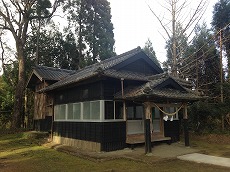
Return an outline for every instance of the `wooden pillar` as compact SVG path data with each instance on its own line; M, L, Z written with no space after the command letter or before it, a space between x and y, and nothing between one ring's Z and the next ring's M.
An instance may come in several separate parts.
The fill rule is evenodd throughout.
M54 97L52 94L52 117L51 130L51 141L53 141L54 131Z
M126 122L127 119L126 112L126 105L124 100L123 103L123 118Z
M185 146L190 146L189 140L189 136L188 123L188 119L187 108L187 104L185 104L184 107L183 121L184 127L184 138Z
M123 106L123 118L126 122L127 119L126 114L126 106L124 98L124 78L121 78L121 88L122 92Z
M151 108L150 103L145 103L144 109L145 115L144 114L145 118L145 124L144 122L145 126L144 124L145 132L144 130L145 134L145 154L151 153L152 152L151 147L151 135L150 126L150 122Z

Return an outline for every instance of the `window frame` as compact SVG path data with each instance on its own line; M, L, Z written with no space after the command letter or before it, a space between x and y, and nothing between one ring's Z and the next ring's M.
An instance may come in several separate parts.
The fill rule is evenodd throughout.
M67 111L68 109L67 104L61 104L54 107L54 121L66 121L67 119ZM56 111L57 107L59 112L60 112L60 107L64 106L65 108L65 110L64 119L60 119L60 114L58 114L59 118L58 120L55 113L56 113Z
M70 121L79 122L103 122L120 121L124 121L124 119L123 118L119 119L116 119L116 111L115 107L116 105L116 101L112 100L94 100L92 101L76 102L72 103L62 104L58 104L54 106L54 121L61 121L66 122ZM106 101L110 101L113 102L113 119L105 119L105 103ZM98 106L100 107L99 110L99 119L92 119L93 114L92 105L92 104L96 102L99 102ZM65 106L65 118L63 119L57 119L56 116L57 110L60 111L60 109L56 109L61 107L61 106ZM78 119L74 118L74 105L76 105L76 104L80 105L80 118ZM84 103L89 103L89 119L84 118ZM68 111L69 105L72 104L73 111L72 113L73 119L69 119L68 116L69 116ZM119 100L118 102L120 102Z

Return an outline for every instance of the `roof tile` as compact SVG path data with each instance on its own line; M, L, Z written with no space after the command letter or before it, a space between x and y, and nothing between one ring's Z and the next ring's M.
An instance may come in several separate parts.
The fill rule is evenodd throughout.
M41 66L36 66L34 69L34 73L42 80L53 80L58 81L69 75L74 72L76 72L72 70L60 69L51 67Z
M40 90L40 92L49 91L77 82L86 78L88 78L98 74L102 71L98 70L100 68L104 71L105 71L116 65L137 54L142 51L140 47L138 47L134 49L120 55L112 57L95 64L88 66L73 73L62 80L53 84L49 86L44 89ZM109 71L108 74L109 76ZM111 72L110 73L111 75ZM114 74L115 76L115 73Z

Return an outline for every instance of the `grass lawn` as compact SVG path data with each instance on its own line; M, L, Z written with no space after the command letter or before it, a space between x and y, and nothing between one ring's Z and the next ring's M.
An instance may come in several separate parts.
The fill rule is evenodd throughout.
M230 158L230 136L224 135L219 135L209 134L211 135L202 136L192 135L191 138L191 146L197 149L201 150L202 153L211 155L215 156L219 156L223 157Z
M133 160L123 159L118 159L100 162L95 162L82 158L65 153L56 151L56 150L41 146L42 139L36 139L30 136L29 132L22 133L4 135L0 136L0 172L38 172L36 171L44 172L53 172L51 171L59 172L74 171L78 172L83 171L154 171L158 172L160 171L177 172L196 171L203 172L229 171L229 169L220 167L189 162L183 161L176 159L167 159L158 160L157 163L150 163L138 162ZM200 143L195 143L197 147L202 147L205 151L205 145ZM153 157L147 157L146 155L145 160Z

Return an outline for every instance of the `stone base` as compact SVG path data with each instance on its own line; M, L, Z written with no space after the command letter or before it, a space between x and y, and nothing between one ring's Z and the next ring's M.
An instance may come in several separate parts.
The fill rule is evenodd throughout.
M100 143L87 141L74 139L63 137L57 136L53 136L53 141L54 143L66 145L75 147L80 148L84 150L87 150L99 152L101 151L101 145Z

